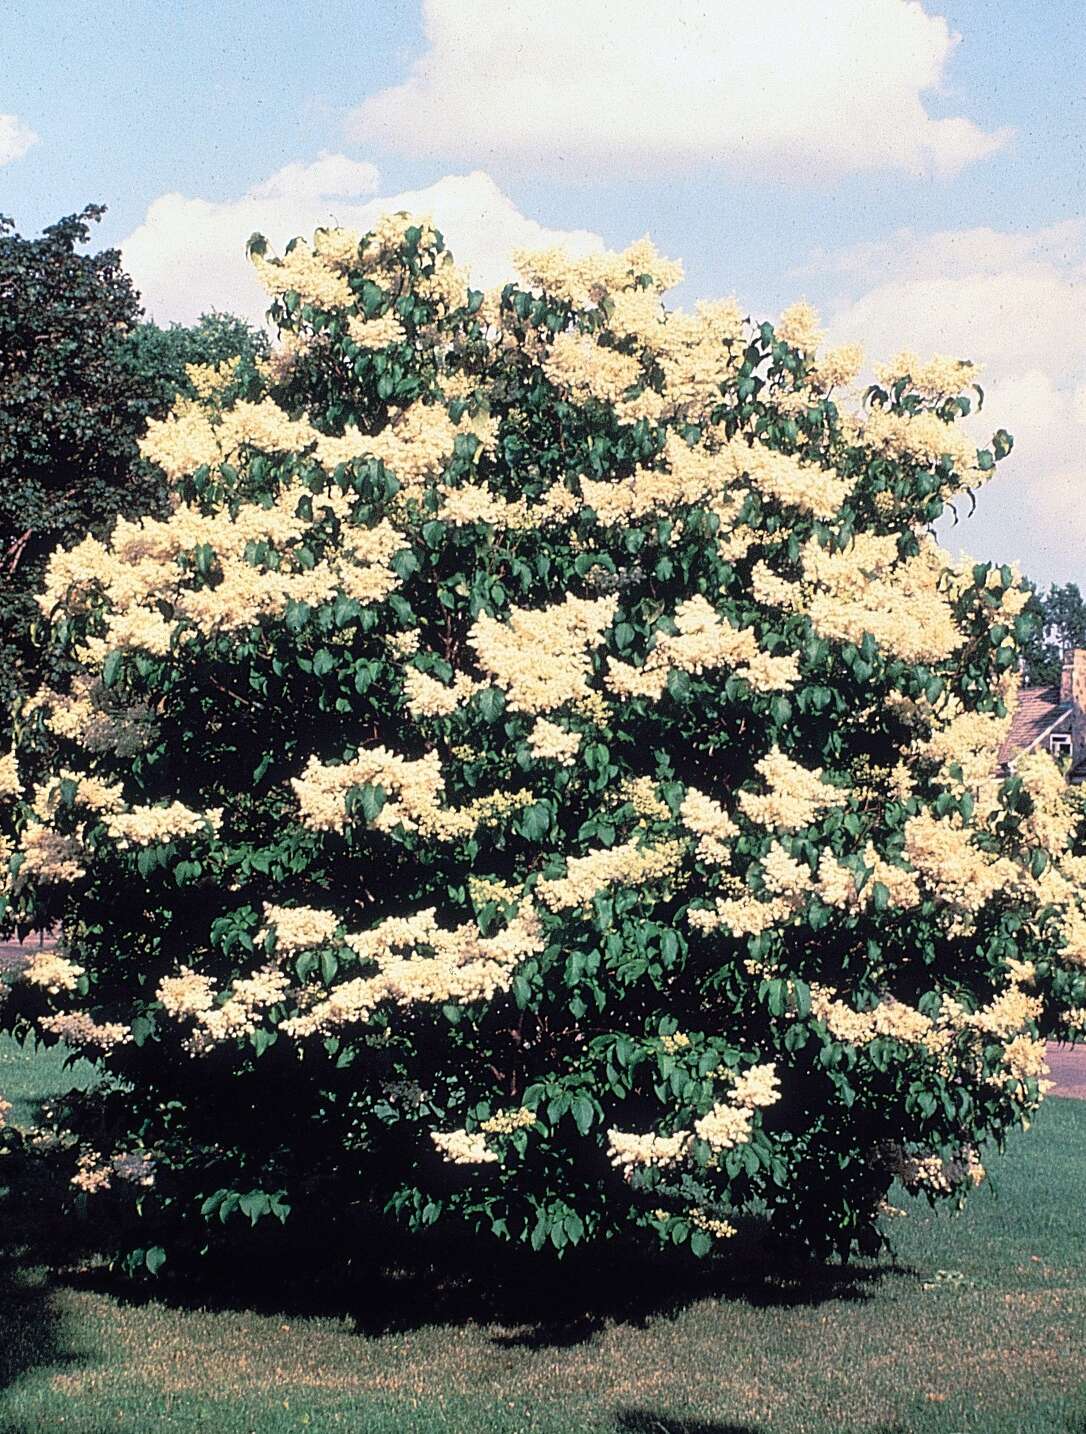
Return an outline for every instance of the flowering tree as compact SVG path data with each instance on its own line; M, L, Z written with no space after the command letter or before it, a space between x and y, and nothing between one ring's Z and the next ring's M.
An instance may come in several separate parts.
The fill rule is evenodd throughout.
M431 225L398 216L365 236L325 230L276 259L252 245L284 337L257 401L226 398L229 373L210 368L143 445L178 494L166 521L126 522L53 558L40 602L76 674L25 704L2 776L11 845L8 920L23 929L59 922L65 945L29 962L6 1011L100 1059L104 1083L59 1111L52 1143L78 1198L139 1203L134 1258L155 1267L174 1244L289 1212L379 1210L419 1227L450 1218L536 1248L605 1239L634 1226L701 1254L748 1221L819 1251L876 1247L880 1205L896 1174L934 1196L961 1197L983 1174L977 1147L1026 1121L1046 1090L1042 1035L1084 1024L1086 941L1077 805L1043 755L998 776L1028 593L1008 567L954 568L924 530L955 495L982 482L1010 440L979 453L954 422L970 411L968 364L901 358L880 374L857 417L833 400L862 363L854 350L820 351L815 314L804 304L757 326L731 301L669 312L661 298L681 272L644 241L617 255L520 254L518 284L472 292Z

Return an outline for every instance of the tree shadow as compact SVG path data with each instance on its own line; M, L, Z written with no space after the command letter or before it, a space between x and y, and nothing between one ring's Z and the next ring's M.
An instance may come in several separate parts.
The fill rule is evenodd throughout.
M387 1229L355 1247L357 1253L330 1269L326 1249L230 1256L228 1285L223 1282L219 1260L166 1269L152 1282L134 1282L104 1270L71 1275L71 1282L133 1305L155 1302L181 1308L242 1311L287 1318L316 1317L350 1318L358 1334L368 1339L440 1325L491 1325L493 1343L506 1348L569 1348L588 1343L610 1323L643 1328L649 1321L678 1316L688 1305L705 1300L741 1302L753 1307L788 1309L869 1300L879 1282L911 1273L890 1261L835 1265L806 1261L770 1261L761 1245L732 1241L719 1261L627 1248L574 1252L563 1259L437 1234L391 1241ZM302 1273L284 1278L284 1269Z
M617 1412L612 1434L771 1434L770 1430L763 1426L664 1415L651 1410L629 1409ZM865 1434L911 1434L905 1425L889 1424L866 1429Z
M618 1412L614 1426L614 1434L767 1434L764 1430L754 1425L730 1423L673 1417L646 1410L626 1410Z
M80 1356L72 1349L64 1327L64 1321L54 1308L51 1282L43 1272L19 1270L12 1261L0 1261L0 1395L24 1376L42 1367L61 1368L81 1362ZM0 1421L0 1431L9 1427Z

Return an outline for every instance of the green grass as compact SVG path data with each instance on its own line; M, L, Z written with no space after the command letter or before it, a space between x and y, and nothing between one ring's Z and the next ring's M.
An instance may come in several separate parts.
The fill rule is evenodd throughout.
M75 1088L84 1088L94 1076L94 1069L87 1061L77 1060L73 1066L66 1068L67 1053L64 1047L21 1044L8 1035L0 1033L0 1094L13 1104L10 1123L25 1124L31 1122L35 1111L43 1100Z
M264 1296L257 1311L231 1299L231 1270L223 1269L216 1308L187 1308L163 1286L149 1299L92 1282L24 1276L0 1291L0 1434L36 1431L177 1430L277 1434L303 1429L398 1434L861 1434L1086 1434L1086 1102L1052 1100L1004 1158L992 1158L992 1181L960 1219L902 1198L909 1214L895 1222L899 1262L795 1286L732 1282L702 1266L682 1286L647 1271L632 1300L620 1276L560 1290L500 1290L500 1260L480 1290L454 1291L420 1280L407 1291L369 1284L332 1309L306 1311L291 1297ZM18 1057L0 1046L0 1084L29 1101L65 1080L54 1059ZM493 1313L520 1306L523 1324Z

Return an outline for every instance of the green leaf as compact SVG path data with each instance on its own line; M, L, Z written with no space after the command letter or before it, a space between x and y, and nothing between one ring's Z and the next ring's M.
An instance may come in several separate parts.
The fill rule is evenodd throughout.
M491 686L478 693L476 697L476 704L483 718L489 723L495 723L501 716L505 709L505 695L500 688Z
M671 668L668 673L667 682L667 690L676 702L685 702L691 693L691 680L687 673L678 668Z
M552 815L549 805L542 802L534 802L523 809L518 818L516 828L520 835L530 842L541 842L550 830Z
M586 1096L578 1095L573 1099L570 1109L577 1128L582 1135L586 1135L591 1127L595 1116L595 1108L592 1101Z

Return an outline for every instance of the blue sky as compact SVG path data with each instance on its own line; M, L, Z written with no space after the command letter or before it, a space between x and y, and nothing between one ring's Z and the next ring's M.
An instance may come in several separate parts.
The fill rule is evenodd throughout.
M1086 473L1086 130L1080 0L983 0L777 0L775 21L734 0L553 0L546 10L475 0L308 0L304 6L233 0L94 0L7 0L0 53L0 208L26 233L93 200L110 206L100 240L120 244L156 318L187 318L212 303L250 312L254 299L236 255L251 227L267 227L274 242L332 215L351 222L383 199L421 190L452 243L489 274L502 266L501 244L537 231L586 231L615 248L649 230L662 249L685 260L687 279L676 300L735 292L760 318L802 294L821 307L831 336L863 339L873 360L905 347L974 356L985 366L992 422L1014 430L1019 446L1005 474L980 494L977 516L943 540L984 556L1017 557L1038 581L1086 581L1086 505L1075 500ZM317 171L319 155L344 156Z

